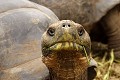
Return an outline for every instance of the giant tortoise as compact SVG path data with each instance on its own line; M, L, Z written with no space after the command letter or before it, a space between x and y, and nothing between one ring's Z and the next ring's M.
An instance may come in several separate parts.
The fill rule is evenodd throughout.
M120 0L30 0L45 6L49 8L61 19L65 19L74 20L74 21L79 23L83 25L88 32L89 33L91 33L91 37L93 41L98 41L109 44L108 45L109 50L110 49L114 49L115 53L115 57L120 59L120 14Z
M94 73L95 73L94 67L96 66L96 62L91 58L90 54L91 42L89 36L82 26L81 25L68 20L59 21L59 20L53 12L45 7L42 6L34 3L27 0L0 0L0 80L49 80L57 80L92 80L95 76L97 74L92 74ZM51 25L48 29L46 28L50 25ZM91 74L91 73L89 75L89 72L94 72ZM44 34L42 33L45 32ZM42 36L42 41L41 39ZM41 46L42 43L42 48Z

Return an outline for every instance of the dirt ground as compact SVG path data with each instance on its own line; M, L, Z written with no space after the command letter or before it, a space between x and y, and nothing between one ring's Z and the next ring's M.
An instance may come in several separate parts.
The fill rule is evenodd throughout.
M109 80L120 80L120 63L113 63L111 71L110 78Z

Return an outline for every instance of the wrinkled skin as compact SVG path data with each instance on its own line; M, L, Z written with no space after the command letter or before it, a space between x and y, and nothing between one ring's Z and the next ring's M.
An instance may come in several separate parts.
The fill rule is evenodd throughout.
M106 16L101 19L101 23L105 33L108 38L107 37L107 42L109 46L107 47L110 49L114 49L115 53L116 60L117 59L119 59L120 61L120 4L118 5L111 10L110 10Z
M92 73L94 74L93 77L91 76L88 77L88 69L90 66L92 70L90 71L94 71L94 69L92 66L95 66L96 63L95 62L91 57L90 54L91 47L91 43L90 38L88 34L85 30L82 25L72 22L74 21L67 20L63 20L49 26L49 27L45 33L43 34L42 39L42 47L43 61L48 68L50 73L50 79L53 80L92 80L95 76L94 72Z
M108 48L110 49L114 49L116 58L120 58L120 45L117 44L120 44L120 26L120 8L120 0L109 0L109 3L108 0L48 0L30 0L45 6L49 8L61 19L67 19L74 20L74 21L79 23L83 25L88 32L89 33L91 34L92 41L98 41L103 42L108 44Z

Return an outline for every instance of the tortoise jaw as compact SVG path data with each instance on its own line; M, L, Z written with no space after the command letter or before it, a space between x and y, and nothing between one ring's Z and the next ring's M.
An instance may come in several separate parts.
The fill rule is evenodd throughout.
M49 56L50 54L52 54L52 53L61 53L62 52L63 53L63 52L68 52L69 54L72 52L73 56L75 53L78 53L81 54L82 57L87 57L89 55L89 53L87 53L84 45L82 45L74 42L66 41L66 42L57 42L48 47L48 48L45 47L42 49L42 52L43 52L43 56L45 56L45 57ZM86 53L85 52L86 52Z
M83 51L83 46L78 44L79 43L71 42L58 42L56 43L48 48L50 49L48 50L57 51L64 51L62 50L67 51Z

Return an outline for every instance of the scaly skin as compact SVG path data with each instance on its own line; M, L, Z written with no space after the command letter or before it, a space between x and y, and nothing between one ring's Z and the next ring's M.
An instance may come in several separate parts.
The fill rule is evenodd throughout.
M89 56L91 45L91 43L90 38L88 34L81 25L73 22L74 21L66 20L62 20L64 21L60 21L51 25L43 35L42 38L42 45L43 61L48 68L50 73L50 76L51 80L88 80L87 77L87 69L89 66L90 54ZM84 49L85 48L87 55L87 57L86 57Z
M108 48L110 49L114 49L115 57L117 59L120 61L120 4L118 5L107 13L109 14L107 15L101 20L103 22L101 22L103 25L103 27L108 38Z

